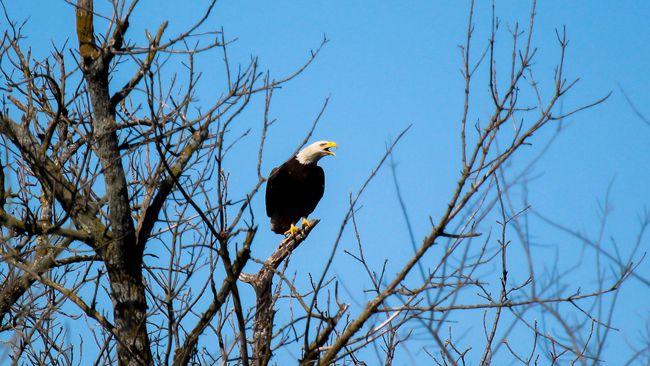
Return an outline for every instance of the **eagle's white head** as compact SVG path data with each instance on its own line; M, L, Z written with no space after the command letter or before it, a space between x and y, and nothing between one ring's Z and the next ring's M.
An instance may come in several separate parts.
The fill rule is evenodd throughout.
M315 163L321 158L325 156L330 155L334 156L336 154L334 152L330 151L330 149L339 147L336 143L331 141L318 141L309 145L303 149L296 155L296 159L302 164L306 164Z

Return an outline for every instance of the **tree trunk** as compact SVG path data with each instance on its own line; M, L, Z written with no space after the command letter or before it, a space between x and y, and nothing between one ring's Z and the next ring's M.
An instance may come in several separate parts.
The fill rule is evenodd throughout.
M120 365L152 365L152 358L146 326L146 299L142 271L144 243L137 243L130 205L125 174L119 151L116 124L108 90L108 75L103 69L97 70L96 63L86 77L89 87L93 109L93 126L97 144L96 151L102 165L108 203L111 234L112 238L107 241L106 250L100 248L99 252L106 264L109 277L113 300L115 325L118 331L117 350Z
M108 216L110 231L102 244L97 247L97 251L104 261L109 276L113 306L114 320L117 332L117 352L120 365L152 365L152 355L146 326L147 308L145 290L142 274L144 243L137 243L135 229L131 212L127 182L119 148L119 140L116 132L115 109L111 102L109 91L109 71L112 55L110 47L99 48L94 42L93 19L93 0L79 0L76 8L77 30L79 48L83 61L81 66L87 86L92 107L92 124L95 143L95 151L101 163L108 207Z
M145 292L141 270L142 266L141 259L125 267L121 264L106 263L111 287L115 324L118 333L117 350L119 365L152 365L152 359L150 345L146 327L146 312L147 308Z

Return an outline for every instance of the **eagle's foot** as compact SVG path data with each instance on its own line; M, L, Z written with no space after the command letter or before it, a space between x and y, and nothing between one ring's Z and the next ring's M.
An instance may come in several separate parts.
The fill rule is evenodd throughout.
M304 216L301 220L301 225L302 229L305 229L310 227L311 226L311 222L306 218Z
M294 225L292 223L291 226L289 230L284 233L284 235L288 237L292 237L296 235L296 234L301 230Z

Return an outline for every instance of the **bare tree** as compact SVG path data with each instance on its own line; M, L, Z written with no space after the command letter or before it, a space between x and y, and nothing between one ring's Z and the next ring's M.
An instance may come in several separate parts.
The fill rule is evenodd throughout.
M76 15L77 44L55 48L42 60L33 59L21 25L5 12L6 26L0 47L3 105L0 117L0 209L1 241L0 332L9 335L7 356L15 363L54 364L106 364L134 365L241 364L268 365L280 349L294 354L302 365L359 364L372 357L389 366L399 349L418 349L434 364L459 365L475 359L485 366L500 357L524 364L536 364L544 357L552 364L575 362L594 365L600 359L611 328L611 317L621 283L631 277L647 281L633 272L648 221L646 213L635 248L625 259L603 246L602 237L593 241L547 218L530 207L526 188L533 167L557 136L565 118L603 102L607 96L566 112L558 106L579 81L564 74L568 36L562 28L555 35L560 53L549 90L541 90L533 68L537 50L533 44L535 0L525 27L517 22L509 28L510 55L502 62L496 45L505 33L492 6L490 38L484 46L473 40L475 7L470 1L465 45L461 47L462 74L465 82L463 109L457 121L460 131L459 178L442 216L431 220L431 231L418 241L402 198L393 154L408 127L389 144L358 191L352 194L329 256L304 273L289 268L289 260L318 225L318 218L295 236L282 239L268 259L255 257L257 227L251 204L266 180L263 167L266 136L274 121L269 115L274 92L305 71L328 41L324 39L295 72L279 77L260 69L256 58L235 66L227 54L231 41L222 30L205 30L217 3L212 0L196 21L179 34L169 34L166 20L154 31L145 31L147 43L132 42L128 36L137 31L130 21L139 1L113 0L107 14L96 10L92 0L79 0L69 6ZM387 161L391 162L396 191L413 249L412 257L394 274L366 259L362 227L357 226L360 198ZM562 268L542 273L531 261L534 249L527 221L534 216L575 237L596 252L597 286L587 291L562 282ZM208 98L213 104L199 108L197 90L202 75L196 60L220 52L225 85ZM339 289L346 281L330 274L335 257L351 256L365 272L371 289L345 297ZM481 323L485 335L482 344L464 344L450 319L460 313ZM253 166L229 166L236 145L253 131L260 136ZM491 111L472 112L470 102L476 73L487 74ZM556 133L527 165L513 164L518 152L531 144L537 131L555 128ZM237 168L255 175L255 183L248 187L231 187L230 175ZM326 98L309 129L296 140L297 150L309 141L329 102ZM265 104L257 123L240 117L255 97ZM63 322L87 326L93 338L68 343L72 332ZM346 231L352 231L357 251L339 250ZM509 259L513 250L522 251L528 262L515 268ZM560 332L528 316L535 311L561 328ZM516 344L508 341L510 334L524 330L527 341ZM526 280L517 282L509 274L523 269ZM646 345L635 358L649 357ZM607 215L607 203L602 212L603 226Z

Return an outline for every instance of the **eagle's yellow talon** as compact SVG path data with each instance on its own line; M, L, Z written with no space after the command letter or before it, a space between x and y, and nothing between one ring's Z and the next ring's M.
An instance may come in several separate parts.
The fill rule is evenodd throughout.
M303 229L305 229L311 226L311 222L305 218L303 217L301 221L301 225Z
M291 237L297 234L297 233L301 230L294 225L292 223L291 226L289 230L284 233L285 236Z

